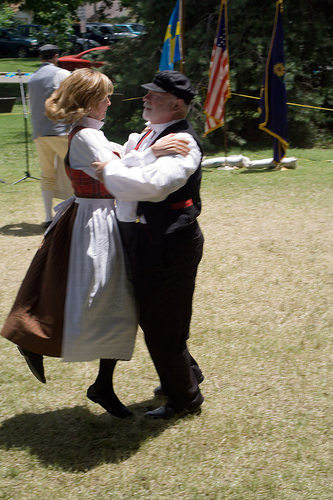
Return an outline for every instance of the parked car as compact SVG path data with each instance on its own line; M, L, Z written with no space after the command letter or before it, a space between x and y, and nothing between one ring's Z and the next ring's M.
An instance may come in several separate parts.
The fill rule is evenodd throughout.
M8 55L17 57L21 58L25 58L30 55L34 56L38 54L39 40L35 37L30 37L22 35L17 29L11 28L0 28L0 57L4 57Z
M142 35L146 33L145 28L145 26L139 23L128 23L124 24L120 24L114 25L120 27L125 28L126 32L127 30L131 33L138 36Z
M101 51L109 50L111 48L108 46L99 46L84 51L76 55L68 55L59 57L58 63L59 67L66 69L70 71L81 68L100 67L106 63L100 59Z
M71 52L76 53L82 52L89 49L94 48L100 47L100 45L97 41L87 38L83 38L76 35L72 35L71 38L72 45L72 49Z
M113 43L113 33L114 35L113 25L108 23L99 23L95 22L97 23L88 23L86 24L86 28L87 30L96 29L105 36L108 37L108 44Z
M128 38L135 38L141 34L133 30L127 25L107 23L95 23L87 23L87 27L93 27L109 37L109 43L113 43L119 40L122 40Z
M72 27L76 36L87 39L94 40L100 45L103 46L108 45L109 41L109 37L108 35L103 33L95 26L88 23L86 25L86 32L84 33L80 32L81 28L80 24L76 24L72 25Z
M56 37L56 33L52 32L44 26L35 24L29 24L23 25L17 25L17 30L21 32L25 36L35 36L39 42L39 46L48 43L53 43L57 44ZM91 48L100 46L100 44L94 40L87 38L83 38L76 35L70 35L70 41L72 45L70 51L72 53L78 53Z
M35 24L20 24L16 28L23 36L35 38L39 41L39 46L47 43L53 43L53 41L56 36L56 34L52 32L47 28L41 25Z

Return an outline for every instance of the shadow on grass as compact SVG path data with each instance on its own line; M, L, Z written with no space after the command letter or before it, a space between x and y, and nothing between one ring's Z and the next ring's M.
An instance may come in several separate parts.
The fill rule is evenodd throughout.
M262 169L247 169L240 171L240 174L250 174L261 173L265 173L280 172L280 169L272 168L264 168L266 169L260 168Z
M69 472L86 471L105 463L118 463L126 460L137 452L144 442L159 435L168 427L175 424L176 420L155 420L144 417L142 413L152 406L153 399L128 407L134 412L135 416L124 419L119 419L111 416L107 413L99 415L94 415L87 409L80 406L42 413L43 414L27 413L17 415L3 422L0 428L0 448L4 450L13 449L23 449L38 457L45 466L55 466ZM193 418L192 415L185 418Z
M10 224L0 227L0 234L11 236L30 236L42 234L46 230L39 224L34 224L22 222L15 224Z
M240 174L264 173L271 172L279 172L280 170L274 167L272 168L263 168L253 169L255 168L247 169L248 168L240 169L234 169L226 170L226 172L236 172ZM215 167L210 167L208 168L202 167L202 171L205 172L211 172L216 171L220 168L217 166Z

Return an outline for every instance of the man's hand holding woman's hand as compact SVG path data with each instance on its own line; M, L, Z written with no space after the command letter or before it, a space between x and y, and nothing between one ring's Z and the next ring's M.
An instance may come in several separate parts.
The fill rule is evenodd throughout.
M188 146L188 141L184 139L177 137L177 134L172 133L160 139L153 144L151 148L157 158L163 156L175 154L180 154L186 157L190 150Z
M95 169L98 180L102 183L104 183L103 172L104 167L105 167L108 162L109 161L104 162L100 162L96 161L91 164Z

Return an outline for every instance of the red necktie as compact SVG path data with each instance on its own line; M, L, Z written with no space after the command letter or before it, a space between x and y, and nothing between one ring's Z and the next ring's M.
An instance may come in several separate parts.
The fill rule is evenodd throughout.
M153 130L150 127L144 134L138 142L135 148L135 150L138 150L140 146L145 139Z

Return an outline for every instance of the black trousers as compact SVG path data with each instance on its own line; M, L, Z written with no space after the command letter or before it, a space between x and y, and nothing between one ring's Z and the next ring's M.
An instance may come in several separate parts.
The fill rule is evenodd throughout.
M180 231L164 237L156 242L151 240L148 224L124 223L120 222L119 225L128 259L130 273L139 307L139 321L144 334L147 346L163 387L169 398L168 403L177 410L197 408L204 401L198 386L197 374L202 372L189 353L186 343L188 338L192 311L192 302L198 265L202 257L203 243L203 236L197 222Z

